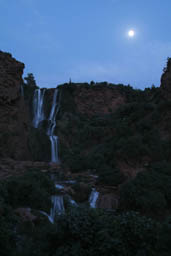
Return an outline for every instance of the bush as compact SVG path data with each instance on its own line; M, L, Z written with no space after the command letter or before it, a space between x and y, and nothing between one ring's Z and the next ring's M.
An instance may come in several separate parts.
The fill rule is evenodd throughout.
M9 178L4 184L0 183L0 188L1 192L3 189L3 198L6 204L7 204L14 208L23 207L28 207L39 210L49 211L51 206L51 202L50 198L51 196L54 192L54 187L53 183L49 177L39 172L30 171L30 173L28 173L22 176Z
M150 169L142 173L140 173L132 180L121 186L120 196L121 200L120 201L120 205L121 209L130 210L137 210L143 212L141 213L146 213L156 215L164 214L170 207L170 203L171 203L170 199L171 191L170 187L171 181L170 164L163 162L157 163L159 164L152 165Z
M33 242L29 251L33 253L30 255L38 255L45 256L43 255L63 256L67 255L72 256L78 255L95 256L102 256L106 255L110 256L117 255L115 256L157 255L157 251L158 239L160 231L160 225L154 221L145 217L140 216L139 214L134 212L118 215L113 215L102 211L90 209L81 208L79 209L72 209L64 215L58 216L57 223L53 226L42 226L33 233Z
M103 184L113 186L117 186L124 182L126 178L123 174L119 169L112 169L108 167L107 167L102 170L101 171L97 182L100 184Z
M74 190L75 194L73 196L74 200L76 200L76 201L81 203L82 202L88 201L90 193L91 193L91 186L88 185L84 183L77 183L79 182L76 183L72 185L72 189Z

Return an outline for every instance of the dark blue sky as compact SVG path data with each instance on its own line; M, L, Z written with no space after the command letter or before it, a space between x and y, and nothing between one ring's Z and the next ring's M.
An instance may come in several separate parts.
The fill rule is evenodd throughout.
M119 83L130 84L136 88L142 88L160 84L160 77L168 56L171 56L171 34L170 30L171 12L171 0L0 0L0 22L1 26L0 37L0 49L4 51L11 52L15 58L25 63L26 66L25 73L32 72L35 76L37 82L40 87L55 87L58 83L68 82L70 77L73 82L93 81L106 81L114 83ZM126 35L129 29L134 29L136 33L135 38L130 38Z

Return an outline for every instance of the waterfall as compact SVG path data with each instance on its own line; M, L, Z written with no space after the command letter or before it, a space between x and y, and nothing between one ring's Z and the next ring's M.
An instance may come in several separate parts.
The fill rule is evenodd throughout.
M91 208L96 208L96 204L99 194L100 193L96 191L95 188L93 188L89 198L89 203Z
M60 215L64 213L65 213L64 203L63 200L63 196L57 196L55 195L51 197L52 205L52 207L50 211L50 215L49 216L46 212L42 211L39 212L48 217L49 221L53 224L55 220L55 216Z
M64 186L59 184L55 184L55 188L60 189L58 190L63 190L64 188Z
M50 212L50 216L49 220L50 219L52 223L54 223L55 217L56 215L60 215L64 213L65 211L63 199L63 197L61 194L60 196L54 195L56 196L52 196L51 198L53 206L52 207Z
M53 101L51 110L50 114L49 119L50 120L53 122L55 122L56 112L58 112L54 110L56 110L57 103L58 89L55 89L55 91L53 97Z
M73 206L78 207L78 204L74 201L76 200L73 200L70 196L69 199L69 203Z
M58 162L58 137L53 135L54 136L49 136L51 144L51 162Z
M21 96L24 97L24 89L22 84L20 88Z
M55 137L54 132L56 125L56 115L58 111L58 103L57 99L58 93L58 89L55 89L53 97L53 100L51 109L50 114L48 119L49 123L47 131L47 134L49 137L51 145L51 162L57 163L58 161L59 163L58 150L58 136L56 136ZM45 89L36 89L34 93L33 102L33 126L36 128L38 128L40 122L45 119L43 108Z
M55 137L54 132L56 125L56 115L58 111L58 107L59 108L57 99L58 93L58 89L55 89L55 93L54 91L52 106L49 118L49 124L47 132L48 137L49 136L51 144L51 162L57 163L58 161L59 163L58 150L58 136L56 136Z
M34 93L33 102L33 112L34 116L33 121L33 126L36 128L38 128L39 123L43 120L44 120L45 116L44 118L43 105L43 103L45 91L47 89L36 89Z

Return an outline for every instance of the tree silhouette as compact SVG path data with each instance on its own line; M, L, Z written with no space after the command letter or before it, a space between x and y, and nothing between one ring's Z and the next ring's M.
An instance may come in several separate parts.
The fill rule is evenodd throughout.
M24 81L25 80L27 85L33 87L37 86L34 76L32 73L28 73L26 77L24 77Z

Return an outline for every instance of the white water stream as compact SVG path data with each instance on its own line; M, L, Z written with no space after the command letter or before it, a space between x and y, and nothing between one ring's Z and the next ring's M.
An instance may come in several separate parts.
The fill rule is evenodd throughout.
M57 163L59 162L58 149L58 136L56 136L55 137L54 132L56 125L56 115L58 111L59 107L58 100L58 89L55 89L54 93L53 98L52 106L49 118L48 117L49 122L48 131L47 129L47 134L49 137L51 144L51 162Z
M49 123L47 131L47 136L48 134L51 145L51 162L57 163L59 162L58 149L58 136L54 135L54 131L56 126L56 116L59 108L58 99L58 89L55 89L54 92L52 105L49 117L48 119ZM44 100L45 89L36 89L34 93L33 100L33 126L36 128L38 128L40 122L45 119L44 110L43 112ZM23 93L22 90L22 86L21 89L21 93Z
M43 120L44 120L45 116L44 118L43 103L45 91L47 89L36 89L34 93L33 102L33 112L34 116L33 119L33 126L36 128L38 128L39 123Z
M52 207L50 213L50 218L52 223L54 223L55 217L55 216L63 214L65 211L63 199L63 196L62 195L58 196L60 195L55 195L51 197L53 207L52 205Z
M20 88L21 94L21 96L24 97L24 89L22 84Z
M96 203L99 196L99 192L96 191L95 188L93 188L89 198L89 203L91 208L96 208Z
M48 217L49 221L53 224L55 220L55 218L57 215L61 215L61 214L65 213L64 203L63 200L63 196L61 195L59 196L55 195L51 197L52 205L52 207L50 211L50 215L49 216L46 212L42 211L39 212Z

